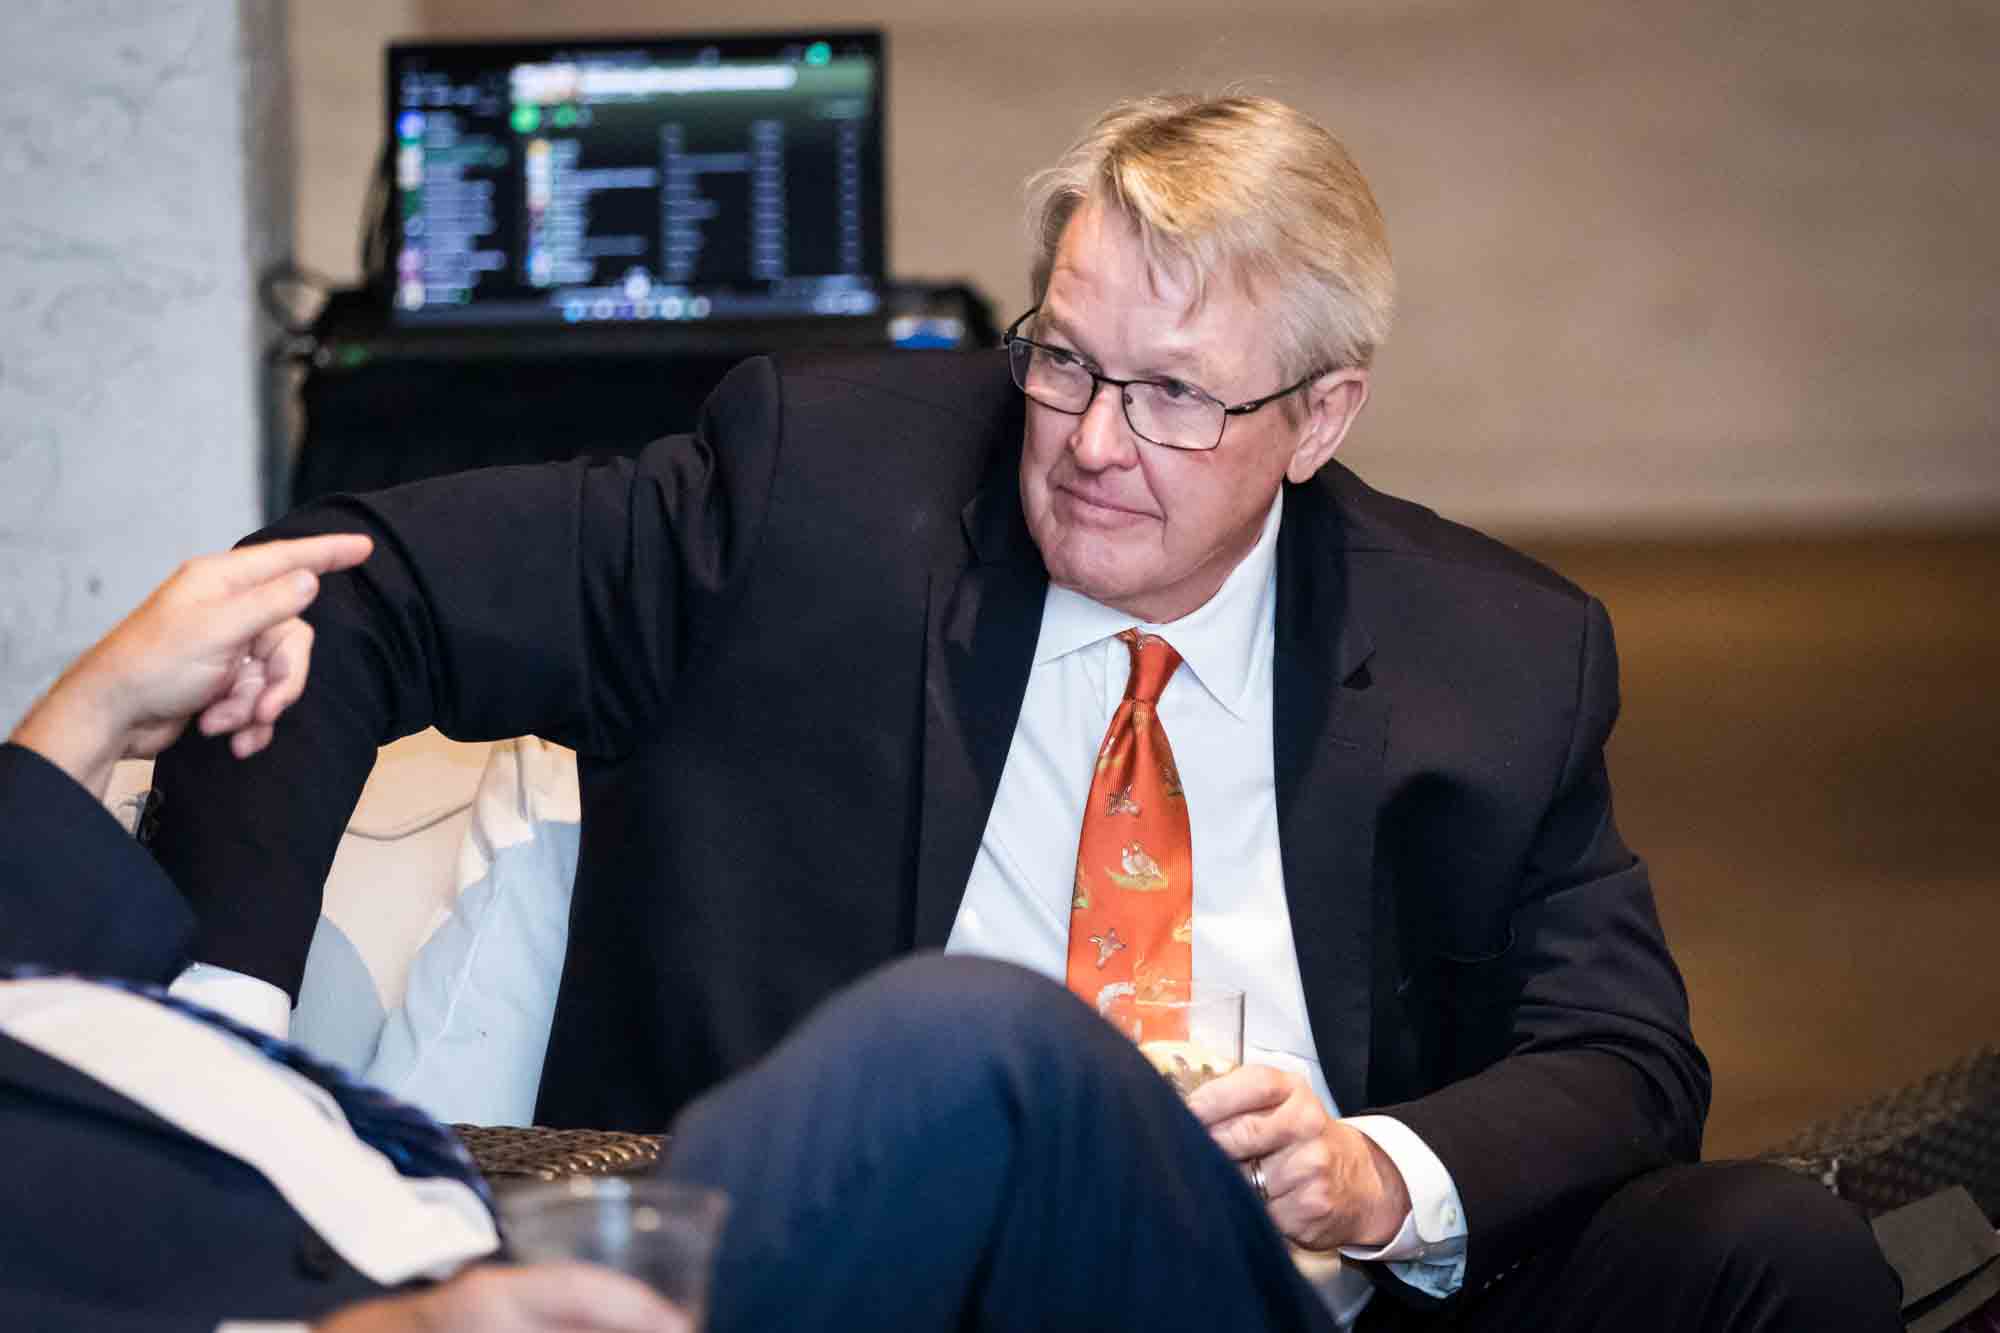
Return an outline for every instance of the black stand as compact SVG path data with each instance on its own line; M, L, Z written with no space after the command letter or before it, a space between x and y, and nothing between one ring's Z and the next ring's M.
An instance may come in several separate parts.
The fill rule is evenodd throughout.
M751 355L837 345L890 347L898 316L929 316L927 346L979 346L996 342L989 306L967 287L906 284L893 290L888 315L868 320L614 326L516 330L400 330L388 321L378 292L338 291L290 351L303 372L298 387L299 445L288 488L291 505L331 493L377 489L470 468L637 452L653 439L693 428L701 404L731 367ZM940 340L938 327L958 330Z

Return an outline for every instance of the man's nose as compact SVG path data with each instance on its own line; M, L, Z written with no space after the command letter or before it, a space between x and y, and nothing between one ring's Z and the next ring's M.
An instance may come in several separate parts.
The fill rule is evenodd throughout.
M1124 413L1123 389L1116 385L1099 382L1083 414L1077 418L1071 441L1071 449L1078 465L1089 472L1135 465L1137 458L1137 447Z

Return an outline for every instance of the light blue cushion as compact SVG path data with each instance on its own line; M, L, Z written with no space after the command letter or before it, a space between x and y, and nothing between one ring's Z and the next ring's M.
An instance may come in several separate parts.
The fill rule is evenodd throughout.
M530 737L495 747L477 794L460 862L462 887L451 910L412 962L403 1004L388 1015L366 1078L448 1123L530 1125L566 947L569 907L580 833L573 754Z
M321 1058L358 1077L367 1070L374 1058L386 1017L367 963L343 929L323 915L318 921L305 968L299 1002L292 1014L289 1038Z

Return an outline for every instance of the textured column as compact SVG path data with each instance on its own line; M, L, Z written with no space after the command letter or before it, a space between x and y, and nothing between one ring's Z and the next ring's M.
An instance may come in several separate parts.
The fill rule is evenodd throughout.
M0 730L4 730L64 665L183 557L225 545L259 523L263 480L264 347L269 335L256 310L255 275L291 249L291 154L283 5L277 0L150 0L143 4L15 0L0 9Z

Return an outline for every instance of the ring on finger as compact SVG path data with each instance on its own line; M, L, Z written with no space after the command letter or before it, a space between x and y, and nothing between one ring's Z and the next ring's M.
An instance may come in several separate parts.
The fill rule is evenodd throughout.
M1270 1202L1270 1197L1264 1172L1262 1159L1253 1159L1250 1165L1249 1172L1250 1180L1259 1198L1266 1203Z

